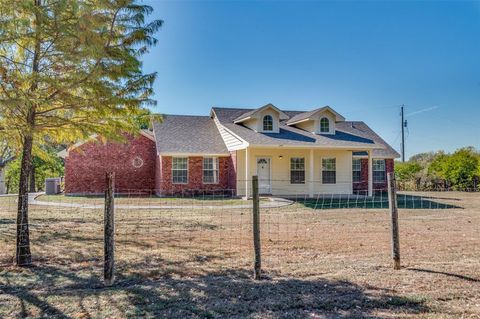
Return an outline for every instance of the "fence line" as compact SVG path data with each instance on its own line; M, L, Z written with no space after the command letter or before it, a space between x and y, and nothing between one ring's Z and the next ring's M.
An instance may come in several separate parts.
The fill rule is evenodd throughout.
M252 237L254 224L252 212L253 201L239 198L221 190L213 194L200 190L174 197L157 197L124 190L115 196L115 207L116 267L120 273L134 272L143 276L154 277L171 271L200 273L236 269L251 269L255 250L252 244ZM382 242L372 243L362 240L366 235L361 228L371 224L375 232L381 232L390 220L387 213L389 205L388 196L383 190L377 190L372 197L356 194L317 194L312 198L291 188L291 195L285 205L271 205L271 197L260 196L259 201L260 214L259 218L262 268L266 272L305 273L328 269L330 265L323 265L325 255L337 253L358 242L372 246L372 253L388 255L389 236L387 231ZM103 217L104 201L103 197L85 196L41 195L36 200L36 204L30 203L30 218L29 222L34 263L72 264L76 267L87 267L101 274L103 250ZM398 192L397 197L398 210L419 211L433 214L431 218L445 218L442 213L451 210L461 212L463 203L456 200L456 192ZM1 209L0 228L0 265L10 265L14 250L16 202L15 197L1 197L0 202ZM406 214L402 220L421 217ZM345 220L334 217L339 212L345 215ZM348 226L349 232L342 233Z

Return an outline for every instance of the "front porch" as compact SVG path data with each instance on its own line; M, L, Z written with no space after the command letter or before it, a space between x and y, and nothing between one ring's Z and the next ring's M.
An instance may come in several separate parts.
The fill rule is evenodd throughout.
M285 148L281 147L271 148L262 148L248 147L248 148L236 151L236 173L237 195L247 197L252 196L251 181L253 175L257 175L259 179L259 192L264 195L269 194L275 196L299 196L313 198L319 195L333 194L350 195L354 193L352 166L353 151L349 149L331 149ZM373 164L372 150L353 150L367 152L368 166L368 178L366 195L371 196L374 191L372 162Z

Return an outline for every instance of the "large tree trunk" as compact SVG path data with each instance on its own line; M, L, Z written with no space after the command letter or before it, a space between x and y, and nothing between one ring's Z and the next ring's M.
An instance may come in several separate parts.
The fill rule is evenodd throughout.
M28 209L28 201L29 178L32 166L32 152L35 123L35 114L36 108L34 104L28 105L28 112L26 118L26 122L27 126L24 134L22 149L22 158L20 172L17 218L17 232L16 255L16 260L17 266L29 266L32 261L29 236ZM35 43L32 64L32 72L35 76L39 70L39 63L41 51L41 20L38 12L35 12ZM34 78L30 88L30 92L35 92L38 87L38 83ZM41 7L41 0L35 0L35 5Z
M33 193L36 192L36 186L35 171L35 167L32 163L31 167L29 176L30 176L29 184L30 182L29 188L29 192Z
M24 137L22 153L22 157L20 173L17 218L17 235L16 264L19 266L27 266L31 264L31 257L29 235L28 210L28 180L31 167L33 137L30 134Z

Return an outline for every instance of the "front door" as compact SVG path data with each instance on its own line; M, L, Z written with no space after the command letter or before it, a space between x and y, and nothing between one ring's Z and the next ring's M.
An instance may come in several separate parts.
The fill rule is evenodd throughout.
M257 172L259 187L259 194L270 194L271 192L271 170L270 168L271 162L270 158L266 157L261 157L257 158Z

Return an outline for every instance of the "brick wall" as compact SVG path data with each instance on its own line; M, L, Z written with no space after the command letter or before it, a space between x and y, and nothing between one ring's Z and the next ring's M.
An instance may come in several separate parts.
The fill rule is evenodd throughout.
M111 171L115 172L115 187L118 192L135 191L143 191L150 192L155 189L155 166L156 154L155 143L145 136L139 135L135 137L127 136L127 140L123 143L115 142L108 142L105 144L97 140L88 142L75 149L71 150L65 161L65 192L68 194L100 194L104 192L105 188L105 173ZM139 159L144 162L141 166Z
M368 190L368 159L363 159L362 157L361 162L361 182L353 182L353 191L362 191L362 194ZM388 191L387 184L386 180L382 183L373 183L373 191ZM385 159L386 174L394 171L394 159Z
M219 182L215 184L209 184L203 183L203 157L188 157L188 184L176 184L172 183L172 156L159 156L157 163L159 169L157 169L158 174L156 180L157 194L165 196L174 195L187 195L215 193L219 191L228 190L234 190L236 184L235 177L235 171L233 165L234 160L232 156L228 157L219 157ZM226 191L226 195L230 193L230 191Z

